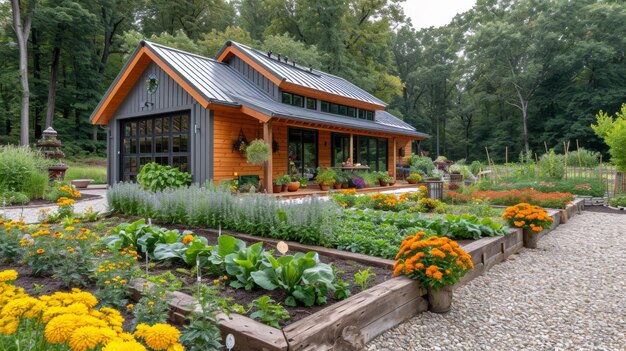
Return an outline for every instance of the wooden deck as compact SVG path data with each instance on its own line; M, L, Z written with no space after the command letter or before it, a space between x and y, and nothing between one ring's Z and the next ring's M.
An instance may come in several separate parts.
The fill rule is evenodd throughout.
M329 191L320 191L318 184L311 184L306 188L302 189L302 188L295 192L286 192L276 193L270 194L276 197L283 199L292 199L309 197L313 195L324 196L331 194L340 192L343 189L332 189ZM385 186L369 187L361 189L356 189L357 193L361 194L364 193L374 193L384 191L404 189L412 188L416 188L421 184L409 184L403 181L398 181L392 186Z

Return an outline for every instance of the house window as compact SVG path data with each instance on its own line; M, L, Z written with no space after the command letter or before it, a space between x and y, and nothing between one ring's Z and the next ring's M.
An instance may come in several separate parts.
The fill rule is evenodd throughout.
M374 112L372 111L360 109L358 111L358 118L360 119L364 119L372 121L374 120Z
M317 100L313 98L308 98L307 96L306 101L307 102L306 107L307 109L316 110L317 108Z
M175 113L175 114L121 121L121 164L120 181L136 181L136 177L142 166L150 162L177 167L182 171L189 172L190 168L190 118L188 113Z
M356 159L353 161L369 166L371 171L388 171L388 142L386 138L380 138L365 136L354 136L355 140L354 147L354 155Z
M325 101L321 101L321 108L322 112L326 112L343 116L357 118L357 109L346 105L342 105L329 102ZM364 117L358 117L365 119L365 115ZM359 110L360 113L363 110Z
M299 107L304 107L304 103L305 99L303 96L285 92L282 92L282 103L283 103Z

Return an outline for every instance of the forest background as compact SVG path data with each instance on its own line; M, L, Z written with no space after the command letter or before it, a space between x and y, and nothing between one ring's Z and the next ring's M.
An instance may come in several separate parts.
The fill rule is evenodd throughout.
M90 125L89 116L139 41L143 38L212 58L227 39L286 56L302 65L311 66L345 78L391 104L387 110L433 137L420 145L432 155L444 155L451 159L486 160L485 146L496 161L504 161L506 147L510 161L521 151L543 152L546 146L562 153L563 142L579 140L580 146L606 153L606 147L590 128L599 109L614 114L626 100L626 3L622 0L479 0L471 10L457 15L447 26L415 30L402 9L402 0L11 0L0 0L0 144L20 143L20 116L22 97L19 72L19 54L11 2L18 4L27 42L28 85L30 92L28 142L32 144L49 124L59 131L65 153L74 157L105 155L105 129Z

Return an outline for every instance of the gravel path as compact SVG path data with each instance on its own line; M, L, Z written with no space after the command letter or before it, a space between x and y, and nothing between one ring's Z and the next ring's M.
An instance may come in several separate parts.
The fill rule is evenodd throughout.
M522 249L519 253L455 291L452 312L442 315L425 312L376 338L367 345L367 350L558 350L626 350L626 215L584 212L550 233L539 242L539 250Z
M76 202L73 210L78 213L84 212L87 208L92 207L94 211L103 212L107 210L106 189L88 189L79 191L82 193L87 194L100 195L100 198L80 201ZM51 209L51 211L56 211L57 207L55 204L51 206L44 206L28 208L14 208L8 209L3 213L2 208L0 208L0 214L4 214L8 219L17 220L23 217L26 223L37 223L40 210L47 208Z

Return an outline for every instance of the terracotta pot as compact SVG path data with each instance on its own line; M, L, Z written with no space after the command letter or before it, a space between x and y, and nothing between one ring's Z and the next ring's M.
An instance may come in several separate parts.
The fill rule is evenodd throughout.
M282 184L281 187L281 192L284 192L288 190L288 184Z
M380 186L387 186L388 183L385 181L381 179L379 179L379 182Z
M298 190L300 186L300 184L297 180L296 182L289 182L287 190L290 192L294 192Z
M335 183L333 187L335 188L333 189L341 189L343 185L342 183Z
M396 181L397 180L395 180L391 182L390 181L388 185L391 186L395 185Z
M410 184L416 184L418 183L416 179L407 179L407 182Z
M444 313L448 312L451 308L453 293L452 286L444 286L439 289L435 290L432 288L428 288L428 301L429 303L428 310L435 313Z
M534 249L538 248L537 247L538 242L539 238L539 233L534 231L530 229L525 228L524 230L523 228L523 241L524 247Z
M324 185L320 184L319 187L320 185L320 190L323 191L329 191L330 189L330 185Z
M283 185L279 184L274 184L273 187L273 193L280 193L282 190Z

